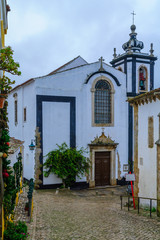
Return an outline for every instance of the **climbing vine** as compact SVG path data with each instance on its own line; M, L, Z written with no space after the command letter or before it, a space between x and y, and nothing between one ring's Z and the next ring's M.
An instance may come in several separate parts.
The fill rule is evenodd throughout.
M16 196L17 188L15 184L15 177L13 172L10 166L10 160L8 160L8 154L10 138L9 134L8 125L8 115L7 108L8 104L7 100L6 100L2 109L0 109L0 155L2 162L2 168L0 174L0 196L1 202L3 199L3 203L5 220L7 220L10 214L12 214L14 209ZM0 49L0 70L10 73L13 75L19 75L22 73L18 70L19 66L19 63L16 63L13 58L13 51L10 47L6 47L2 49ZM0 95L4 95L5 93L5 98L7 99L8 94L12 88L12 85L16 82L3 74L5 73L3 72L0 77ZM4 187L4 192L3 189L3 185Z
M1 132L0 143L0 155L2 158L2 171L4 186L4 194L3 203L5 218L6 220L8 216L13 213L15 200L16 196L15 178L13 174L13 172L10 167L10 160L7 159L8 157L9 143L10 139L9 134L7 129L3 129Z

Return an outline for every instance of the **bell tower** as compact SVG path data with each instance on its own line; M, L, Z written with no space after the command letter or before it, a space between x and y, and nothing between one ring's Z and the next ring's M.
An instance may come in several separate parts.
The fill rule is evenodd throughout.
M123 50L126 51L122 54L118 55L116 53L116 49L114 49L114 59L110 62L112 66L126 73L126 80L127 96L135 96L138 94L146 92L154 89L154 66L155 62L158 58L153 55L154 50L153 49L153 45L151 42L151 47L149 53L142 53L141 51L144 47L144 45L142 41L137 40L136 36L137 36L136 30L136 26L135 25L131 25L130 30L131 28L131 33L129 34L130 38L127 42L122 45Z
M114 49L113 60L110 62L113 67L125 73L126 75L126 97L133 97L137 95L142 94L146 92L154 89L154 64L157 59L154 55L153 45L152 42L149 53L144 53L140 51L144 48L144 42L137 40L136 26L134 24L134 11L133 14L133 23L130 28L132 32L129 34L130 38L127 42L122 45L124 52L125 53L117 55L115 47ZM133 150L133 108L128 104L128 161L130 164L130 170L132 170Z

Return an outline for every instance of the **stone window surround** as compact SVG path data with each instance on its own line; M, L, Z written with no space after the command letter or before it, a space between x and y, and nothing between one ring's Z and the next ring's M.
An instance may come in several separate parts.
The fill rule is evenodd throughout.
M99 77L94 80L92 86L91 90L92 96L92 104L91 102L92 106L92 126L97 127L95 126L99 127L108 126L108 127L110 126L114 126L114 94L115 92L114 87L112 81L103 75ZM95 122L94 115L94 110L95 108L94 103L95 91L95 87L96 83L100 80L105 80L110 84L111 88L111 123L107 123L103 124L105 123L96 124Z
M113 145L92 145L91 143L90 148L90 155L91 167L89 177L89 187L95 187L95 152L102 152L107 151L111 152L110 159L110 185L116 185L116 147Z
M153 116L149 116L148 119L148 148L153 148L154 144L154 120Z

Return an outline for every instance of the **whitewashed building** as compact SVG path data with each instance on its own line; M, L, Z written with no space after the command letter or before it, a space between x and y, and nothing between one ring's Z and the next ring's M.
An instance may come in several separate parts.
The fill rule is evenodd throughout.
M151 45L150 54L141 53L144 44L136 39L135 25L132 25L129 41L123 45L124 53L120 55L116 55L116 51L114 48L114 58L109 65L104 62L102 56L97 62L89 63L79 56L56 70L47 75L29 80L13 89L9 96L9 103L10 135L24 141L24 177L28 179L34 176L34 152L30 151L29 146L32 139L35 139L35 131L37 128L41 135L41 150L40 161L42 164L45 160L44 156L50 151L56 148L56 144L60 144L66 142L70 147L84 148L88 147L88 154L85 156L90 158L91 162L91 170L87 179L84 175L81 179L77 179L77 183L84 184L88 182L90 187L105 185L115 185L117 180L124 176L128 162L129 161L132 168L133 144L133 109L126 100L130 96L135 96L141 93L154 89L154 62L157 58L153 54L153 50ZM41 187L55 187L63 182L54 175L50 175L47 179L41 174L42 183Z
M129 100L130 104L134 107L134 172L136 176L135 187L135 195L138 197L160 199L160 88L153 90L144 94L137 96ZM147 200L142 201L147 204ZM157 202L153 201L154 205ZM160 206L160 201L158 205ZM160 207L159 211L160 214Z

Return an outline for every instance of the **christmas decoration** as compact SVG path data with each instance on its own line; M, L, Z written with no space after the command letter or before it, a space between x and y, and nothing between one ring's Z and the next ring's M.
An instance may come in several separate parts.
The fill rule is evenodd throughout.
M3 173L3 177L6 178L10 177L9 176L8 171L7 173L7 169L4 169Z
M3 158L7 158L7 154L5 153L3 153Z

